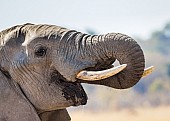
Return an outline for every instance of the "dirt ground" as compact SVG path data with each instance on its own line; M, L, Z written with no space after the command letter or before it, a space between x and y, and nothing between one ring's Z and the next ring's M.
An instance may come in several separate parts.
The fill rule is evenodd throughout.
M114 110L95 112L85 111L87 110L73 111L69 112L72 119L72 121L170 121L170 106L160 106L162 107L150 108L142 108L130 109L118 110Z

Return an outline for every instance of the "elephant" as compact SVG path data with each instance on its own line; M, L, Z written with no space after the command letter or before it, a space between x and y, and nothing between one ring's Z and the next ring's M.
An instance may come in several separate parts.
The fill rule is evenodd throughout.
M0 32L0 40L1 44L0 51L0 121L70 121L71 119L66 108L72 106L86 105L87 101L87 96L81 84L83 83L107 86L112 88L121 89L129 88L133 86L144 76L150 74L154 67L145 70L145 58L142 50L135 40L128 36L120 33L111 33L100 35L90 35L54 25L40 24L37 25L29 23L21 25L17 25ZM114 67L113 64L117 59L121 65Z

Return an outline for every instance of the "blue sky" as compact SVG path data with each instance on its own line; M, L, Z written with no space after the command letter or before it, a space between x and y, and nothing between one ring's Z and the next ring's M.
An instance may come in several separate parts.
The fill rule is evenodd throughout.
M159 29L166 23L170 20L170 0L71 0L13 0L1 0L0 9L0 30L4 29L17 24L21 24L29 22L32 23L42 23L53 24L66 27L71 29L75 29L86 33L86 29L91 29L100 33L115 32L119 32L127 34L131 36L137 36L145 38L149 37L152 31Z

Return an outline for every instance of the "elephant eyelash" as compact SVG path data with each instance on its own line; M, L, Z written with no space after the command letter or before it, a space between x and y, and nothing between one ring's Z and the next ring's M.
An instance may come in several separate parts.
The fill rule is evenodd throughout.
M41 47L43 46L39 47L35 52L35 55L38 57L44 57L45 56L47 52L47 48L45 47Z

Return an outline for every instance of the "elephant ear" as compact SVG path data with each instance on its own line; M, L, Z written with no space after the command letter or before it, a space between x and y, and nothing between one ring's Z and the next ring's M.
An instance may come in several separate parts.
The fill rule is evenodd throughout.
M57 110L46 112L39 114L39 115L41 119L41 121L71 121L71 119L66 109L59 109L61 110Z
M0 121L40 121L40 119L36 111L32 105L27 99L24 95L20 87L8 74L8 73L1 70L0 71Z

